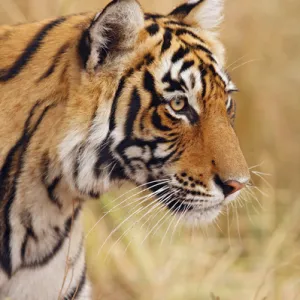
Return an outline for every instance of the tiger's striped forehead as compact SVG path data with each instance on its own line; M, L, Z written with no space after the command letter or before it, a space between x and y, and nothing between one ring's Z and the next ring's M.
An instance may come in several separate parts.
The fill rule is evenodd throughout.
M147 14L146 20L144 37L146 48L148 44L154 45L152 50L147 49L141 61L137 64L136 68L140 69L143 64L147 65L155 79L157 87L163 94L165 100L170 100L176 97L183 95L189 99L189 103L193 106L196 112L200 113L199 96L203 98L216 89L225 95L236 89L229 76L223 68L221 54L215 51L215 43L220 48L220 43L215 40L211 40L209 36L203 31L194 28L169 17Z

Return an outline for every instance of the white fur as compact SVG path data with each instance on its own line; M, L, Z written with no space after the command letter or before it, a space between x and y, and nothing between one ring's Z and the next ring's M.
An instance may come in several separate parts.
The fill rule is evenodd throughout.
M205 197L201 196L201 200L205 200L208 202L197 204L197 197L192 198L188 197L184 200L189 200L194 202L193 209L185 214L183 219L183 223L187 226L193 226L191 227L208 224L214 221L218 217L221 212L227 205L233 201L235 201L240 194L241 191L238 191L232 194L225 198L223 193L221 189L215 182L211 181L209 190L203 191L203 188L196 188L201 191L211 195L211 197ZM242 178L238 179L234 179L242 183L248 182L248 178Z
M96 118L94 120L92 127L85 143L84 149L81 156L80 155L78 180L77 184L81 191L94 191L103 192L109 187L102 181L95 180L94 175L94 169L93 169L98 158L97 155L97 149L102 143L105 139L108 133L109 129L109 120L111 105L110 103L112 100L102 103L98 110ZM107 168L107 173L112 169Z
M227 89L226 89L229 93L229 91L233 91L237 90L237 89L236 85L232 82L230 81L228 84Z
M63 170L67 180L70 186L73 190L74 191L76 190L74 184L73 177L73 171L76 155L77 152L80 145L83 141L85 137L84 133L77 129L72 129L64 139L58 148L60 159L62 163Z
M230 105L231 105L232 99L231 97L228 97L227 106L226 104L226 109L229 109Z
M204 0L204 1L194 8L194 10L187 16L187 20L189 21L198 23L202 29L209 30L213 30L217 28L219 26L223 19L224 0ZM198 2L200 1L196 1L192 0L188 2L192 4Z
M59 228L62 233L65 229L65 224L67 217L72 215L73 210L72 203L74 196L68 189L66 183L63 179L61 183L57 188L60 199L64 199L64 205L61 211L50 202L43 186L39 185L34 180L25 186L20 185L11 209L10 219L12 231L11 234L11 252L13 276L10 280L0 271L0 299L24 300L57 299L64 280L65 270L67 261L70 263L69 270L66 275L65 285L62 289L62 299L79 283L83 271L85 262L84 256L83 237L80 216L73 222L71 231L68 236L64 240L62 246L51 260L45 265L37 266L36 268L26 267L37 261L41 261L50 254L57 244L58 238L53 229L55 227ZM31 236L27 243L24 262L21 258L21 250L26 232L22 223L21 225L21 216L26 211L32 216L31 223L34 232L38 239L37 243ZM77 299L91 299L88 286L85 286ZM27 201L22 201L25 197Z
M83 248L75 265L71 265L67 272L65 273L66 262L69 244L69 239L67 238L62 248L49 264L43 267L32 269L23 269L17 272L13 277L0 291L0 299L5 299L5 297L9 297L9 299L23 300L58 299L59 293L63 284L65 274L67 275L65 281L61 296L66 296L71 290L80 280L85 262L84 251ZM81 230L75 226L71 237L71 246L69 256L71 258L78 254L78 238L82 238ZM83 300L86 299L91 299L90 291L88 287L79 294L77 299Z

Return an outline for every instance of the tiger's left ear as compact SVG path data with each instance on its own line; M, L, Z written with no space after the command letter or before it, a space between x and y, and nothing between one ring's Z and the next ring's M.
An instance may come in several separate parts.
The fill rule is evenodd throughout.
M188 0L188 1L175 9L170 13L170 16L174 16L187 24L197 26L203 29L208 30L215 30L222 21L223 20L223 16L224 0Z
M103 66L107 67L111 70L120 66L129 53L133 51L137 39L140 31L144 26L144 13L136 0L114 0L106 6L102 12L97 14L87 30L83 34L79 46L79 52L85 67L88 71L95 71Z

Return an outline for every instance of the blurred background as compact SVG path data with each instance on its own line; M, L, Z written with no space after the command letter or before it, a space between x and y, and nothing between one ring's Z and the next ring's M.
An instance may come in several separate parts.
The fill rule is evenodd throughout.
M201 229L181 227L178 221L159 209L147 215L136 202L137 196L147 200L147 193L137 194L138 189L128 193L129 187L124 187L107 195L97 202L91 203L85 208L85 223L87 235L87 253L89 273L94 285L94 299L115 300L191 300L195 299L248 300L275 300L279 299L292 300L300 299L300 96L300 1L292 0L228 0L226 4L225 21L221 29L221 36L227 48L227 67L241 92L236 97L238 104L238 114L236 128L256 186L244 193L238 202L231 206L215 224ZM59 15L101 9L109 1L93 0L0 0L0 24L8 24L38 20ZM180 2L176 0L141 0L144 9L150 12L167 13ZM104 214L115 206L119 205L109 214Z

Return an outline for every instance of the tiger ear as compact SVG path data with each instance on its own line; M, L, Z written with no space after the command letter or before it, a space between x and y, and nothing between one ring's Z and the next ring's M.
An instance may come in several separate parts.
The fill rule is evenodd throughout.
M215 30L220 23L222 22L223 18L224 0L188 0L187 2L176 8L170 13L170 16L173 16L190 25L194 25L198 26L203 29L208 30Z
M120 65L125 57L133 50L136 41L140 30L144 27L144 14L138 2L134 0L114 0L101 12L96 15L89 28L84 32L79 45L79 51L86 69L90 71L94 71L102 66L116 67Z

